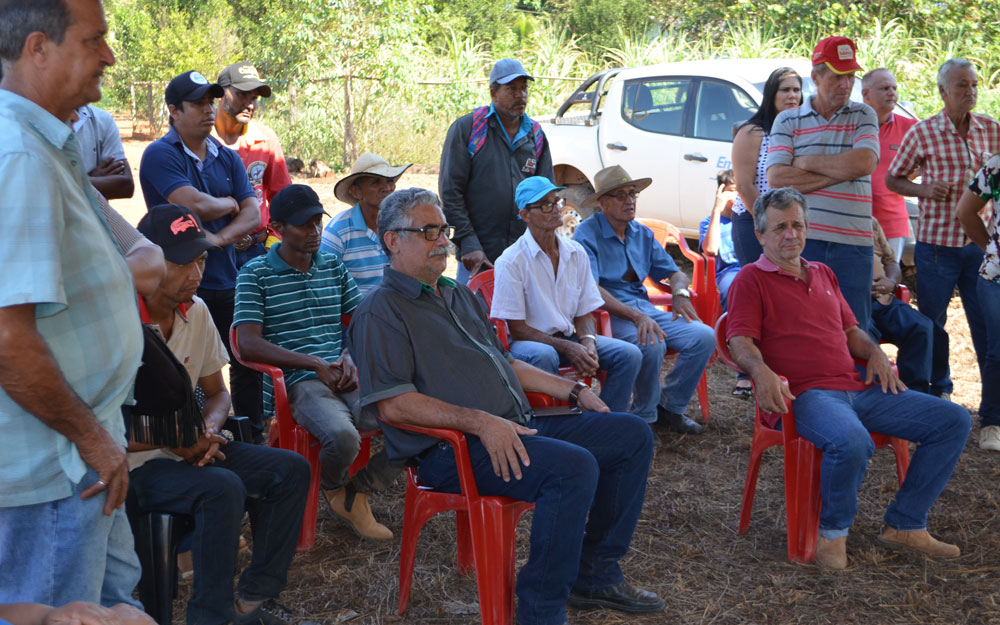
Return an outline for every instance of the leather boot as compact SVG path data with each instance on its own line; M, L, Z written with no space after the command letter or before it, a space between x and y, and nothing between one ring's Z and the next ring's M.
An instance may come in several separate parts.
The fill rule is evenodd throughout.
M932 537L926 529L921 530L903 531L885 525L877 540L893 548L909 548L920 552L932 557L941 558L958 558L961 553L958 546L942 542Z
M836 570L844 570L847 566L846 543L847 537L845 536L835 539L829 539L819 536L818 538L815 559L816 564L821 567Z
M367 494L353 491L349 493L346 488L323 491L333 512L348 522L355 532L363 538L378 540L389 540L393 538L393 534L390 529L375 520L369 505Z

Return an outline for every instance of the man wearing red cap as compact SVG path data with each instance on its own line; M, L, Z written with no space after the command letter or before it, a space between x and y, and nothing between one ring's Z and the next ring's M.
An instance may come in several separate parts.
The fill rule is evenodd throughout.
M810 228L808 240L802 254L805 259L823 262L835 272L841 291L862 328L868 327L871 311L871 287L873 259L871 174L878 163L880 148L878 138L878 118L869 105L849 101L856 73L862 69L857 62L855 44L846 37L826 37L817 44L812 55L812 78L818 91L800 107L779 114L772 128L767 165L767 178L771 188L794 187L805 195L808 206Z

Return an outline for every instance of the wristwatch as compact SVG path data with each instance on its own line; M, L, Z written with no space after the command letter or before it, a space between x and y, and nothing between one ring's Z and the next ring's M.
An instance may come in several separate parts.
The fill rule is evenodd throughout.
M577 407L579 396L582 391L590 388L587 385L580 381L577 381L573 388L571 390L569 394L567 399L571 407Z
M672 293L674 297L678 296L688 298L690 299L690 291L686 288L680 288L682 289L673 290Z

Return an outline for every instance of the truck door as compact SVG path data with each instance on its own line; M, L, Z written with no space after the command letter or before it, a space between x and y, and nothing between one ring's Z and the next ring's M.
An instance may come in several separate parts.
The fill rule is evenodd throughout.
M683 229L697 232L701 220L709 214L713 206L717 184L716 176L719 171L732 168L731 156L734 127L751 117L757 111L757 103L742 89L731 83L707 79L699 79L694 89L697 95L694 102L694 113L691 117L691 126L678 162L679 179L685 183L679 187L680 216L674 224Z
M685 77L651 77L616 82L612 89L621 90L619 98L609 98L609 107L602 116L598 136L599 149L604 167L620 165L634 178L652 177L652 185L641 193L637 204L637 212L640 216L660 219L675 223L679 217L679 189L681 185L677 163L683 148L689 97L693 80ZM619 110L611 110L617 102Z

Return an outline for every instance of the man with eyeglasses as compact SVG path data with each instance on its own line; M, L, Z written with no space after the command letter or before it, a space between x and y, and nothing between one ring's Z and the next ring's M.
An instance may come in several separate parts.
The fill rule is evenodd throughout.
M651 182L651 178L633 179L621 166L612 166L599 171L595 177L595 193L585 200L584 207L599 205L601 210L582 222L573 237L588 253L593 278L597 283L606 310L610 313L613 337L638 345L643 360L635 383L631 411L650 423L681 433L700 434L704 427L684 415L714 348L714 331L700 321L689 298L689 278L679 269L648 227L635 222L637 197ZM657 281L668 279L673 295L673 313L658 310L649 300L643 282L647 276ZM660 385L660 373L667 348L678 351L676 363Z
M593 313L605 304L590 271L590 263L586 252L578 243L557 234L557 229L562 225L561 210L564 202L556 193L566 187L557 187L547 178L536 176L525 179L518 185L515 197L520 216L527 225L527 231L496 260L491 317L506 320L512 340L510 350L514 357L555 375L560 365L572 365L581 376L595 377L599 368L607 372L599 397L615 412L627 411L641 360L640 350L633 344L596 334Z
M314 190L304 184L291 184L275 195L270 204L271 222L281 241L272 245L267 254L252 259L243 266L237 280L234 322L239 352L245 359L281 367L284 371L292 417L320 441L321 485L332 511L346 521L363 538L383 540L392 539L392 531L375 520L368 503L369 494L396 477L401 467L385 463L371 463L348 480L348 470L360 448L359 430L377 429L376 421L358 419L357 371L343 343L342 315L352 313L363 298L351 275L335 255L320 251L322 216L327 214ZM264 376L265 413L271 413L274 399L270 377Z
M392 193L381 205L377 227L390 262L379 285L364 298L350 327L351 344L357 361L364 411L381 415L389 457L417 463L420 481L437 490L457 493L459 486L453 450L432 437L401 430L392 424L450 428L464 431L478 490L482 495L501 495L535 503L528 560L516 577L517 617L519 625L566 624L566 608L609 608L632 613L660 613L666 603L653 592L637 589L627 582L618 562L626 555L642 507L653 446L650 429L636 416L612 411L585 386L545 372L513 358L499 342L477 296L442 274L447 266L448 230L438 197L431 190L409 189ZM533 414L524 391L544 393L571 402L580 411L543 416Z
M440 166L439 189L446 217L455 228L454 242L459 248L458 281L463 284L482 269L491 267L496 258L524 232L525 228L514 207L514 190L521 180L536 175L554 179L552 160L548 144L539 124L525 114L529 94L528 81L534 80L516 59L502 59L494 65L489 76L491 104L479 108L455 121L448 130L443 149Z

